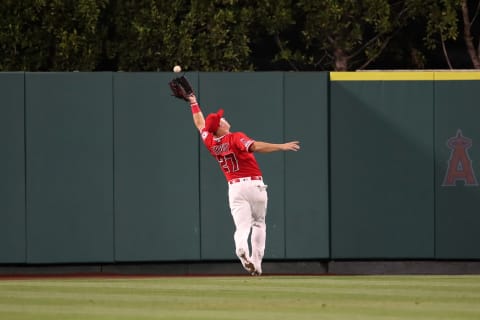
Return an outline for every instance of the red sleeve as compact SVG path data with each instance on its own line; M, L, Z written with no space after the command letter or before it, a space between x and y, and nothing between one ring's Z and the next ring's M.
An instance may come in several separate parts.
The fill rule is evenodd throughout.
M250 147L255 141L246 135L242 132L237 132L235 135L235 143L238 149L242 150L243 151L252 152L250 151Z
M211 145L212 143L213 138L213 134L212 134L209 132L204 128L201 131L200 129L200 133L202 140L207 147Z

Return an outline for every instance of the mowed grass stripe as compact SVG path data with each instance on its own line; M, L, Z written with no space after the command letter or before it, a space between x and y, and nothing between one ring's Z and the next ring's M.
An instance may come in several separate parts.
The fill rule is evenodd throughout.
M461 319L480 319L480 276L458 277L425 277L421 276L379 277L263 277L258 278L236 277L166 278L138 279L10 280L0 281L0 319L7 319L165 319Z
M310 288L315 290L320 287L339 288L355 286L377 288L393 288L398 289L415 287L429 290L433 287L440 288L449 288L450 291L455 290L463 291L468 290L474 292L479 290L480 277L476 278L466 278L462 277L458 278L429 278L426 282L425 279L419 278L413 280L390 279L388 277L378 278L360 278L356 277L347 279L340 277L318 277L304 278L300 281L295 279L284 279L275 277L253 278L201 278L181 278L173 280L167 278L144 280L140 281L132 280L99 280L95 281L89 280L66 281L58 280L38 280L28 281L24 280L6 281L0 281L0 289L11 287L34 287L38 286L44 288L50 287L65 290L71 287L73 291L83 290L115 288L117 290L121 290L140 289L144 290L167 289L192 289L199 288L199 290L207 289L211 290L227 288L230 284L243 284L242 288L249 291L251 287L261 288L290 289L293 285L296 289L308 291Z
M130 308L126 307L86 306L73 308L69 306L58 305L54 306L36 305L24 306L20 308L14 305L8 306L0 312L2 319L34 319L38 320L47 319L158 319L433 319L478 319L478 312L460 309L454 309L446 311L436 309L435 307L427 308L423 306L395 308L386 304L380 307L368 306L358 306L350 305L346 308L342 305L335 304L331 305L323 304L321 308L306 307L302 308L288 308L284 306L274 310L268 305L264 308L258 308L252 309L249 304L241 306L235 305L234 308L222 308L194 305L187 308L178 308L174 305L166 308L160 307L140 307Z
M98 289L94 291L83 288L77 291L70 287L68 291L49 286L48 297L45 297L45 291L34 290L25 288L11 288L7 290L0 290L0 298L4 299L9 298L34 298L43 297L51 299L69 299L73 300L84 298L106 298L116 300L129 299L139 301L157 299L164 296L170 298L180 297L185 299L190 298L198 299L199 295L205 298L216 297L220 294L226 294L231 297L248 298L248 294L253 290L260 296L279 297L289 297L294 290L296 298L304 298L321 297L325 296L337 298L347 298L351 295L360 300L369 300L381 297L385 299L391 297L398 301L411 300L412 296L421 297L425 295L438 301L448 303L455 297L462 298L465 303L480 301L480 290L462 290L458 288L452 289L446 288L442 290L423 287L395 288L379 287L349 287L337 288L329 286L314 288L303 288L293 287L289 288L272 286L251 288L237 287L228 288L215 286L197 286L193 287L153 289L133 288L115 290L111 288L105 289Z
M42 306L69 305L73 307L87 305L98 305L110 307L126 308L135 307L147 308L153 305L157 307L169 307L176 304L181 307L185 305L198 305L198 309L211 308L228 310L236 306L251 305L251 310L255 310L258 306L259 310L265 310L264 306L252 304L250 297L228 295L224 297L218 296L199 296L195 297L187 296L180 297L160 295L153 297L140 297L134 294L128 295L105 295L93 294L89 296L57 295L50 293L48 297L41 297L37 295L26 296L22 297L21 304L31 306L35 305ZM278 295L273 293L267 296L259 296L258 301L267 300L270 304L265 308L273 310L280 309L288 305L288 309L314 310L329 305L334 305L345 308L357 308L367 305L371 307L382 307L386 305L397 308L415 306L421 304L425 307L431 306L438 311L447 311L456 308L466 311L470 310L479 311L475 304L479 301L474 299L464 299L460 301L442 300L436 300L432 302L431 298L417 295L400 298L386 296L374 299L356 294L317 295L307 296ZM18 303L18 297L11 295L7 297L1 296L0 311L6 306L11 306Z
M141 318L154 319L171 319L175 318L190 319L214 319L320 319L326 318L339 319L370 319L377 318L384 319L388 318L397 319L478 319L478 314L467 310L455 310L443 311L419 306L415 308L400 308L396 309L391 307L375 308L365 306L345 308L340 305L324 305L321 309L317 308L290 309L282 308L274 310L268 307L251 310L247 304L244 309L225 309L198 307L188 309L166 308L136 308L96 306L87 306L73 309L67 306L55 306L33 305L19 309L15 306L10 306L1 312L4 319L20 318L25 319L70 319L75 317L85 319L111 319L120 318L137 319Z
M329 294L342 293L345 287L351 293L382 295L391 293L401 296L405 294L410 295L414 291L418 292L425 291L434 296L440 297L458 294L474 298L480 296L479 278L474 278L475 281L470 281L462 285L457 281L438 284L440 283L434 281L429 284L421 284L405 280L405 285L393 285L389 280L382 283L373 283L368 279L364 281L353 281L349 283L332 280L325 281L321 278L310 278L308 287L297 285L294 280L287 283L281 279L256 280L257 278L242 281L241 279L224 281L213 278L211 279L203 279L199 282L195 280L185 283L184 279L176 283L154 279L146 283L118 281L82 282L70 282L66 284L59 281L36 281L32 283L23 281L19 282L0 281L0 291L17 290L21 292L35 291L35 287L40 286L44 292L48 290L59 292L89 293L93 290L97 292L118 293L130 293L132 289L138 294L166 293L173 294L177 292L181 295L187 294L196 295L198 291L203 293L216 295L218 291L231 291L232 294L252 291L263 292L290 292L293 288L297 294L310 294L327 290Z
M312 286L319 282L326 283L334 283L338 285L344 284L349 285L354 282L363 283L378 284L382 285L386 283L402 285L405 284L417 284L422 283L442 285L452 285L451 279L457 284L477 286L480 279L480 275L462 276L419 276L295 276L235 277L206 277L176 277L126 278L117 277L111 278L50 278L9 280L8 278L0 280L0 287L14 283L18 285L42 286L46 284L56 284L62 286L73 286L77 287L86 286L108 286L121 287L122 285L127 287L134 286L154 286L158 284L164 285L170 283L176 284L211 283L237 283L242 280L244 283L271 282L277 285L288 285L295 284L298 286Z

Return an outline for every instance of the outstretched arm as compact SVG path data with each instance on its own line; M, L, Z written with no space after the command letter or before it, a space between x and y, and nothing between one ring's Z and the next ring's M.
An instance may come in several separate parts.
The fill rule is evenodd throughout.
M194 124L199 131L205 127L205 120L202 112L200 108L195 95L191 94L188 98L189 100L192 112L193 120Z
M300 148L299 141L293 141L280 144L276 144L265 142L259 141L255 141L250 147L250 151L260 153L267 153L279 151L298 151Z

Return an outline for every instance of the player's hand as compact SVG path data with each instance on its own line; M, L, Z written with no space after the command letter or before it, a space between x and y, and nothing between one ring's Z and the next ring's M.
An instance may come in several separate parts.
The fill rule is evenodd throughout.
M287 142L283 144L283 150L286 151L296 151L300 150L300 148L299 141L290 141L292 142Z
M192 93L192 94L188 96L188 97L190 104L194 104L197 103L197 99L195 95L195 94Z

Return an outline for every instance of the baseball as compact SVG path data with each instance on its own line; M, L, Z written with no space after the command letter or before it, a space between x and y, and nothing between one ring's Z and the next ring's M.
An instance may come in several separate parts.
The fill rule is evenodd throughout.
M175 65L173 69L173 71L177 73L180 72L181 72L182 69L181 68L179 65Z

